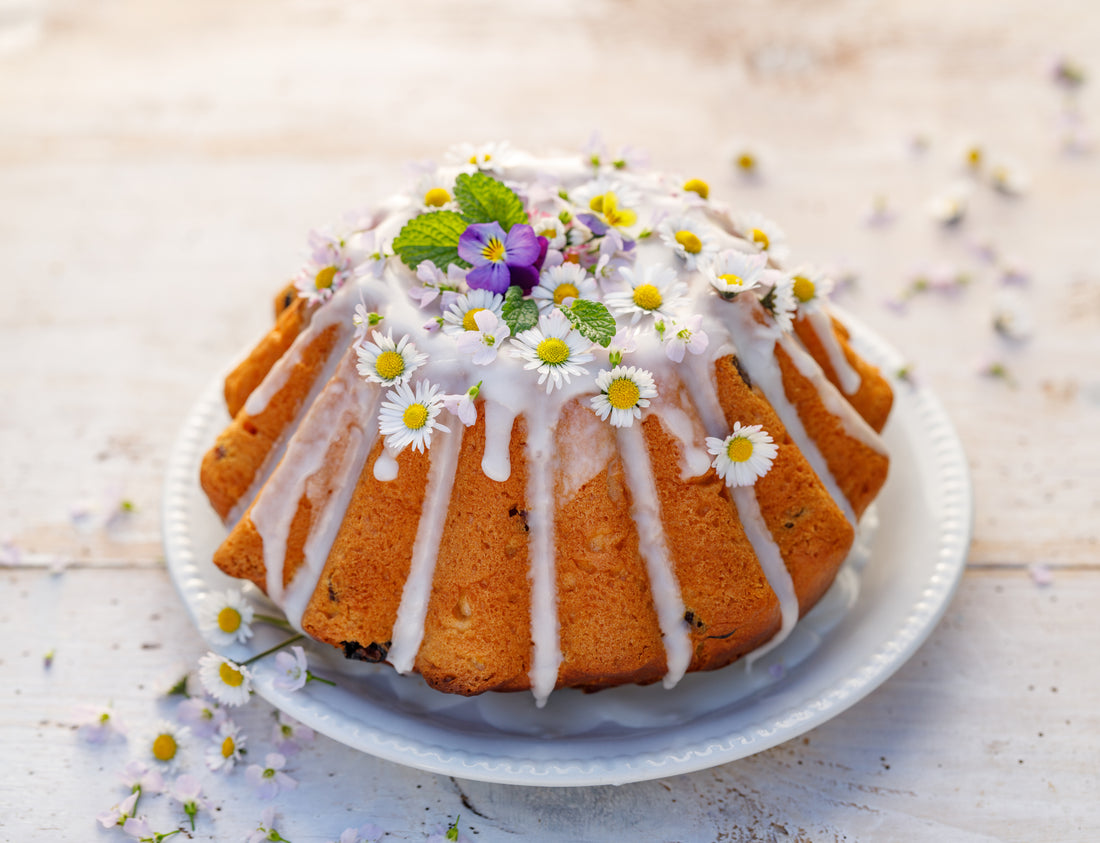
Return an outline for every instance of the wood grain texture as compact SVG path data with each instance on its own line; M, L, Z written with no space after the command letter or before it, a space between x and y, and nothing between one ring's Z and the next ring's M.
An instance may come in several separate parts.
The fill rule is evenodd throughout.
M278 800L285 836L297 843L337 839L343 828L369 819L411 841L458 813L471 840L838 840L1095 840L1100 678L1093 666L1100 639L1100 472L1100 282L1094 232L1100 176L1096 155L1063 155L1057 132L1067 99L1045 76L1044 64L1058 51L1090 63L1100 38L1100 12L1074 0L881 3L872 15L860 0L565 2L555 6L431 0L351 4L327 0L145 2L56 0L36 46L0 55L0 637L0 841L121 838L94 828L92 817L122 796L112 779L156 717L173 713L155 698L154 681L194 662L205 648L181 611L160 560L159 498L168 450L193 400L269 328L271 296L298 267L308 231L401 187L404 161L437 156L449 143L505 138L530 149L577 149L598 128L611 145L643 144L655 164L709 180L713 194L778 218L801 257L851 268L859 278L839 301L895 344L947 407L967 450L978 504L970 563L958 597L927 645L877 692L802 739L714 770L618 788L543 790L454 781L365 757L321 737L290 764L302 787ZM1007 199L976 182L967 219L954 231L930 224L923 203L961 177L955 149L967 137L1019 162L1031 175L1028 195ZM263 810L237 774L220 787L195 840L242 840ZM73 733L74 707L111 701L131 729L128 742L90 748ZM901 313L888 307L917 273L947 263L971 277L964 289L915 295ZM991 328L999 298L1017 294L1034 328L1028 341L1004 341ZM742 140L762 150L763 179L745 183L727 166L731 149ZM271 709L257 701L239 715L257 750L268 745ZM1100 132L1100 87L1090 82L1075 99L1084 126ZM898 211L893 225L871 229L860 222L877 195ZM1006 290L997 277L1010 259L1030 271L1030 287ZM991 358L1007 367L1007 380L975 374ZM1040 588L1031 573L1050 568L1054 582ZM930 141L924 154L911 153L914 135Z

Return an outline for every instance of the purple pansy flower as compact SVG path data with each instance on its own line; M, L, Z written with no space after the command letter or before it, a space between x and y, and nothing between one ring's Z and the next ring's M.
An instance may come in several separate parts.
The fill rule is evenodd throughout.
M538 282L539 272L548 248L548 240L544 237L536 236L532 227L526 224L514 224L506 234L498 222L470 224L459 238L458 255L473 266L466 277L467 284L474 289L484 289L502 295L511 285L518 285L527 294Z

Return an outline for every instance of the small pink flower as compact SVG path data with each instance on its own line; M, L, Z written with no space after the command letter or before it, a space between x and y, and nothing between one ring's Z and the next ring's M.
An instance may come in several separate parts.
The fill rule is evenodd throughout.
M245 778L247 782L255 787L257 797L263 799L272 799L282 790L292 790L297 787L298 782L282 771L286 763L286 758L280 753L268 753L265 758L265 767L257 764L248 766L245 772Z
M275 687L281 690L291 692L299 690L307 683L309 676L307 661L304 649L300 646L292 646L292 653L281 651L275 655L275 664L279 674L274 680Z

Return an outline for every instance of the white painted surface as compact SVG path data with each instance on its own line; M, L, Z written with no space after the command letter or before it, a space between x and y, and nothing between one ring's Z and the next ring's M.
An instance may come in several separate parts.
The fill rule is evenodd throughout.
M862 278L843 303L899 346L951 411L970 458L978 509L970 564L957 599L925 648L880 690L802 740L714 770L621 788L543 790L454 781L362 756L322 737L289 764L301 787L277 800L284 835L295 843L336 839L346 826L369 820L410 841L458 814L470 840L1094 840L1100 821L1096 800L1100 746L1098 452L1100 425L1100 262L1095 238L1098 157L1060 154L1055 124L1064 99L1043 75L1043 62L1059 50L1089 63L1100 37L1100 12L1070 0L902 4L754 2L503 4L279 2L101 2L52 4L39 43L0 55L0 422L0 636L0 841L125 839L92 820L122 795L113 780L146 726L172 711L156 701L156 679L195 662L205 648L179 607L160 561L158 510L165 458L178 426L200 391L268 324L267 298L296 269L308 230L397 188L403 161L437 154L451 142L503 138L531 148L576 148L598 127L610 144L643 144L656 164L708 179L715 194L779 218L801 258L851 262ZM1032 177L1029 195L1010 201L980 187L961 230L944 233L927 221L922 204L957 178L951 150L967 136L1020 161ZM977 238L1030 268L1031 341L1007 345L990 331L996 273L967 248ZM263 810L238 773L211 793L220 810L200 819L195 840L242 840ZM900 317L880 304L901 290L915 267L948 260L975 277L959 295L923 294ZM77 705L112 701L130 730L129 742L92 748L71 729ZM767 152L765 180L742 185L725 164L734 140L752 140ZM270 710L259 700L238 716L257 750L265 749ZM879 192L900 212L889 229L862 228L861 215ZM1092 83L1078 97L1084 122L1100 132L1100 93ZM983 355L998 354L1014 384L974 375ZM138 510L104 528L104 515L124 497ZM1028 571L1035 564L1050 567L1054 582L1040 588ZM906 149L915 132L932 141L921 158ZM72 511L98 509L76 526Z

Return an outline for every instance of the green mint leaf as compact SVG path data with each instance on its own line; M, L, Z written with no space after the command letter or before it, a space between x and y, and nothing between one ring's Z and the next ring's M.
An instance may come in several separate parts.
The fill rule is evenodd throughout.
M468 223L479 223L498 222L506 232L516 223L528 223L528 216L519 197L512 190L496 179L484 173L479 172L472 174L460 174L456 180L454 193L462 211L462 216Z
M407 222L395 239L393 245L395 252L407 266L414 270L422 261L431 260L439 269L455 263L466 268L470 265L458 257L457 248L458 243L469 222L453 211L435 211L414 217Z
M509 287L505 295L502 311L502 318L509 327L512 335L516 335L520 332L535 327L538 323L539 314L537 304L533 300L523 298L523 290L518 286L514 285Z
M588 339L604 348L608 347L616 332L616 323L614 318L603 303L582 299L575 299L569 307L562 307L561 309L575 329Z

